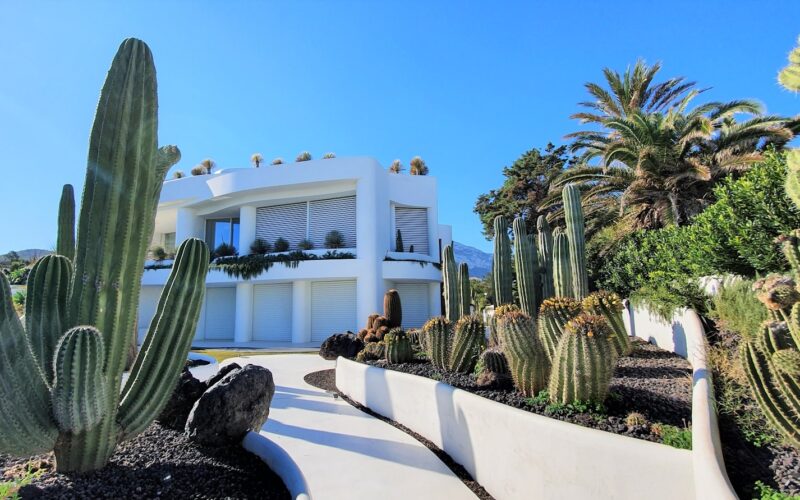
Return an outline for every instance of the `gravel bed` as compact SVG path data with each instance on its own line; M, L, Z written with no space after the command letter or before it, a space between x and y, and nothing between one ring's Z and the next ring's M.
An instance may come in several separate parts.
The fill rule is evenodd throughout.
M303 379L309 384L318 388L335 393L344 400L361 411L389 424L411 436L425 446L432 452L481 500L495 500L460 464L453 460L450 456L430 441L406 427L371 410L352 400L338 391L335 385L335 369L328 369L307 374Z
M154 498L177 499L215 499L219 498L242 499L250 498L271 499L287 499L291 497L282 480L261 460L240 447L213 449L201 449L193 444L182 434L154 423L141 435L119 446L109 464L103 469L82 475L57 473L53 469L52 455L44 455L28 459L14 459L0 454L0 479L7 480L26 470L30 463L42 472L40 476L19 492L21 498L84 499L137 499Z
M510 406L583 426L660 443L661 439L648 425L628 426L625 421L628 413L637 412L645 416L648 422L673 425L682 428L690 426L692 389L691 366L686 360L677 355L640 340L633 340L634 349L631 355L619 358L608 397L602 410L577 411L569 408L552 408L547 402L525 397L510 387L488 389L477 386L474 374L460 374L439 371L426 361L420 360L410 363L387 365L384 360L367 362L371 365L435 379L456 387Z

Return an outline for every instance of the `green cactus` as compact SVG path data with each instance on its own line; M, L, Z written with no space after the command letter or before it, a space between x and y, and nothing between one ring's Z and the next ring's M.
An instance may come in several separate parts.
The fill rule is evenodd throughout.
M373 361L381 359L385 357L385 344L382 342L373 342L371 343L367 343L364 348L358 353L356 357L356 361L362 362L369 361Z
M553 248L554 244L551 229L545 216L539 216L537 220L537 235L538 251L537 255L541 284L542 300L549 298L555 295L555 291L553 283Z
M500 375L509 375L509 369L506 357L501 349L497 348L490 348L485 350L481 353L479 362L483 368L483 370Z
M455 326L455 332L449 358L449 370L454 372L467 373L471 373L474 369L481 351L485 344L485 327L481 318L477 315L469 315L461 317Z
M606 398L616 363L617 356L613 342L613 334L605 318L601 316L584 313L568 322L557 349L549 385L549 395L552 403L571 404L576 402L593 403L603 403Z
M543 345L549 361L553 363L558 344L563 334L566 324L582 312L581 305L578 301L570 297L555 297L544 300L540 308L538 329L538 333Z
M800 36L798 39L798 46L791 51L789 55L789 65L779 73L778 79L780 84L787 89L796 92L800 91Z
M785 191L794 204L800 207L800 149L794 149L786 152L787 164L787 176L785 182Z
M516 271L517 287L521 310L535 321L537 313L538 291L540 284L537 268L537 251L528 236L524 218L517 217L513 222L514 246L515 244L514 258Z
M75 211L74 190L72 185L67 184L63 186L62 195L60 201L58 217L58 232L56 248L56 253L72 260L75 253Z
M404 252L404 246L402 238L402 234L400 230L398 228L396 231L395 252Z
M468 263L461 262L458 267L458 293L459 317L469 316L471 313L471 284L469 274Z
M500 340L497 331L497 320L503 315L512 311L519 311L519 307L514 304L503 304L494 308L494 312L489 321L489 346L500 346Z
M497 326L503 351L506 356L515 387L525 396L533 396L547 387L550 365L541 342L536 332L535 324L529 316L520 311L511 311L501 316L498 320Z
M149 48L140 40L128 39L119 48L103 87L89 143L89 157L72 268L67 257L53 256L39 262L29 287L25 329L13 313L10 290L6 279L0 276L0 339L0 413L0 452L26 456L53 449L58 471L85 472L104 466L120 442L141 432L160 412L174 388L192 341L204 293L210 254L204 242L193 238L182 243L143 345L123 390L119 391L128 350L133 339L144 259L153 231L156 207L166 172L181 156L176 147L157 148L157 106L155 69ZM59 239L64 252L68 252L68 207L61 210Z
M569 255L569 243L567 235L558 227L553 233L554 238L553 261L553 280L555 295L557 297L573 297L573 284L571 267Z
M624 309L621 298L613 292L599 291L591 294L583 300L583 308L590 313L603 316L607 321L614 335L614 343L618 356L624 356L629 355L632 351L633 347L623 321L622 311Z
M579 188L573 184L569 184L563 188L562 194L566 225L566 233L568 237L570 266L572 281L572 291L575 298L581 300L589 293L585 243L585 226L583 212L581 204L581 194Z
M494 220L494 234L493 273L494 291L496 304L509 304L514 302L512 283L513 281L511 245L508 234L508 222L504 216L497 216Z
M425 333L425 343L429 360L438 370L444 370L448 368L451 342L450 323L445 317L436 317L431 319L424 325L423 329Z
M383 305L384 316L387 320L387 325L390 329L402 327L402 309L400 296L398 291L394 289L391 289L385 293Z
M404 331L400 328L394 328L385 335L383 341L385 345L385 359L390 364L394 364L405 363L413 360L413 351L411 341Z
M459 301L458 278L457 269L452 244L445 246L443 253L442 271L443 283L443 290L445 306L445 316L452 322L457 321L459 317Z

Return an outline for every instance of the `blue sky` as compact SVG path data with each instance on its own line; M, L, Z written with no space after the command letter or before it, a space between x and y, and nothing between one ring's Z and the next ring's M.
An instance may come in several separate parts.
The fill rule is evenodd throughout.
M187 170L208 156L221 167L248 166L251 153L259 151L267 158L294 158L300 151L373 156L386 165L398 157L407 165L410 158L421 154L440 184L440 222L452 224L456 240L489 251L472 208L478 195L502 184L501 170L528 149L562 141L578 125L568 118L585 96L583 82L600 81L603 66L622 70L638 58L663 62L662 78L683 75L712 88L706 99L758 98L772 114L800 114L800 96L781 90L775 79L800 31L800 1L669 1L668 6L642 1L474 2L415 1L155 2L12 2L0 0L0 150L3 160L0 196L7 216L0 218L0 250L54 247L58 198L63 183L72 183L82 192L88 135L103 77L120 41L131 35L147 41L155 55L159 81L161 144L178 144L184 155L176 169Z

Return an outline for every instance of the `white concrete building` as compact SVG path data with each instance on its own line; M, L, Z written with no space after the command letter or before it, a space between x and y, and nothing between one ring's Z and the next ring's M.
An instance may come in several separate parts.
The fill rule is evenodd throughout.
M227 169L208 175L165 181L158 207L153 243L170 249L191 236L205 239L213 251L221 242L233 244L241 256L250 253L250 246L258 237L273 245L278 238L286 239L294 251L303 240L309 240L315 247L305 253L326 254L325 237L332 230L342 234L345 247L336 251L353 253L354 258L301 261L295 268L277 263L254 279L236 279L219 270L209 271L205 301L195 338L194 346L223 346L316 345L333 333L362 328L369 314L382 311L383 293L393 287L401 294L404 327L419 327L429 317L441 314L441 273L437 266L442 248L451 242L451 227L438 224L437 185L435 177L389 173L373 158L353 157L317 160L257 168ZM138 325L141 338L145 334L170 269L144 271ZM395 249L398 229L403 239L403 253Z

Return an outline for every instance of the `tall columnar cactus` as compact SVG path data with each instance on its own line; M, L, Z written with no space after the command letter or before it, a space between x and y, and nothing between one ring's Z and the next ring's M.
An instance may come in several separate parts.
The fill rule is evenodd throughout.
M497 216L494 220L494 232L493 275L494 291L497 305L514 303L512 284L513 280L511 246L508 234L508 222L504 216Z
M501 348L494 348L488 348L481 353L480 359L480 363L483 367L483 370L499 375L509 375L509 369L507 359Z
M573 297L573 284L570 260L568 236L559 228L554 231L553 266L553 280L555 295L557 297Z
M72 185L67 184L63 186L62 195L60 200L58 216L58 232L56 248L56 253L72 260L75 253L75 211L74 190Z
M471 292L471 284L469 274L469 268L467 262L461 262L458 267L458 293L459 317L469 316L471 313L471 303L472 299Z
M423 330L425 334L425 346L427 350L427 355L430 361L437 369L444 370L448 368L451 345L451 323L444 317L436 317L431 319L424 325Z
M558 344L563 335L567 323L572 319L579 315L582 311L580 302L570 297L555 297L544 300L540 309L539 318L538 333L549 361L552 363L554 359Z
M616 293L605 291L599 291L591 294L583 300L583 309L591 313L605 317L613 333L614 344L618 355L623 356L630 354L633 348L629 337L624 325L622 313L624 308L620 297Z
M209 254L204 242L193 238L182 243L140 352L123 389L119 391L128 348L133 340L145 254L153 232L156 207L166 172L181 156L176 147L157 148L157 106L155 69L149 48L140 40L128 39L121 44L104 83L90 140L88 165L72 266L65 256L52 256L37 262L29 288L30 303L26 307L26 328L21 325L12 308L10 288L5 277L0 277L0 339L0 410L0 452L26 456L54 449L58 471L82 471L103 467L119 443L140 433L160 412L174 388L192 341L204 293Z
M553 365L549 386L550 400L555 403L570 404L578 401L589 403L601 403L605 400L613 374L617 356L613 343L613 334L605 318L601 316L584 313L569 321L559 343Z
M528 237L524 218L516 217L513 223L513 229L515 250L514 255L518 291L520 306L523 312L535 320L537 315L538 291L540 284L537 268L537 253L536 248Z
M385 356L387 363L392 364L406 363L413 359L413 351L411 341L404 331L400 328L394 328L387 333L384 338L385 350Z
M449 362L449 370L455 372L468 373L472 372L485 343L485 330L484 323L478 315L468 315L461 317L455 326L455 332L452 344Z
M538 337L533 320L527 315L520 311L512 311L500 317L497 325L503 351L506 356L515 386L520 392L527 396L534 396L540 391L546 388L550 365L541 342Z
M581 200L581 194L579 188L573 184L568 184L562 191L566 225L566 233L568 237L570 266L572 279L572 288L573 296L579 300L584 298L589 293L585 243L585 226Z
M453 246L450 244L445 247L443 251L442 273L443 281L443 290L445 305L445 316L452 322L456 321L459 317L459 306L458 273L454 256Z
M553 282L553 249L554 243L550 226L545 216L539 216L537 220L537 232L538 253L537 255L541 282L542 300L554 296L555 292Z
M387 325L390 329L402 327L402 310L401 299L398 291L394 289L391 289L385 293L383 305L384 315L387 320Z

